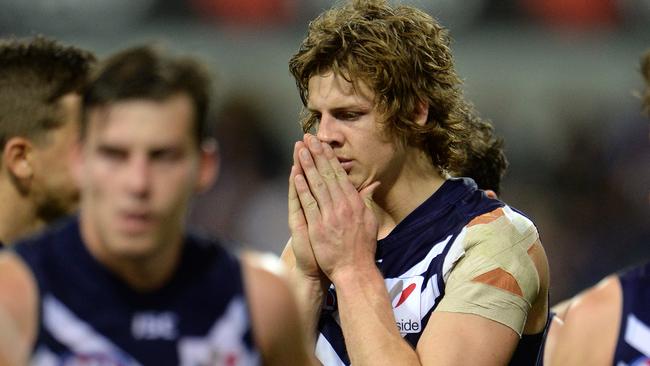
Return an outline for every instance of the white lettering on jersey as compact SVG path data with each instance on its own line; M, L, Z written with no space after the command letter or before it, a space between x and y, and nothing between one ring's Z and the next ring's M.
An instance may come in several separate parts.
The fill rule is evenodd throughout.
M177 327L177 322L178 322L176 314L169 312L155 313L157 312L142 312L134 314L131 324L131 330L134 338L140 340L152 340L156 339L173 340L178 336Z
M423 276L415 276L404 278L386 278L385 281L389 294L397 327L402 335L409 333L418 333L422 331L420 305L420 298L423 280Z

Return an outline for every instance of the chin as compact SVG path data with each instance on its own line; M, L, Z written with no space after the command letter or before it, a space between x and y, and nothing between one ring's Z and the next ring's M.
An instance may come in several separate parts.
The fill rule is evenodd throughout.
M153 240L147 237L141 237L141 238L129 236L126 236L118 239L112 245L107 243L107 247L108 251L113 257L131 260L143 260L155 256L159 250Z

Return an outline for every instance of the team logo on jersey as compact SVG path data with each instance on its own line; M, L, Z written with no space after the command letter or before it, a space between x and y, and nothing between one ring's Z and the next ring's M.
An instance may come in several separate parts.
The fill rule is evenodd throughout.
M386 278L385 281L389 294L397 327L402 335L409 333L417 333L422 332L420 308L420 297L423 280L423 276L416 276L407 278Z
M177 336L177 315L171 312L162 312L158 313L154 312L142 312L134 314L131 325L131 330L134 338L142 340L153 340L157 339L170 340L174 340Z

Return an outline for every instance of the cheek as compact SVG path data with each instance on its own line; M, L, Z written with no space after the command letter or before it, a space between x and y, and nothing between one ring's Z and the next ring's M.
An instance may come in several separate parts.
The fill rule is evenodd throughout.
M162 205L174 207L183 205L193 193L194 183L196 179L195 173L185 168L180 168L178 169L173 169L170 171L161 171L156 173L154 178L155 182L153 195L157 196Z

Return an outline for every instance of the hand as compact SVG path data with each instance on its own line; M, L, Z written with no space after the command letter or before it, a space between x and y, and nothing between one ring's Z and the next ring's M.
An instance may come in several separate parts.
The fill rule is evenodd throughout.
M379 182L375 182L358 192L348 178L346 173L329 145L321 142L313 135L306 134L303 143L298 142L294 152L298 153L301 172L296 169L292 171L295 187L306 223L309 239L316 260L320 268L334 284L338 273L349 273L365 266L375 266L375 259L378 225L377 220L371 208L373 191L379 186Z
M285 252L291 250L295 261L295 266L299 273L311 280L324 280L323 275L317 263L309 240L308 229L306 219L298 197L294 182L297 175L303 174L298 158L298 149L302 147L302 142L297 142L294 149L294 163L291 169L289 180L288 203L288 223L291 235L290 239ZM283 257L287 256L291 253L283 253Z

